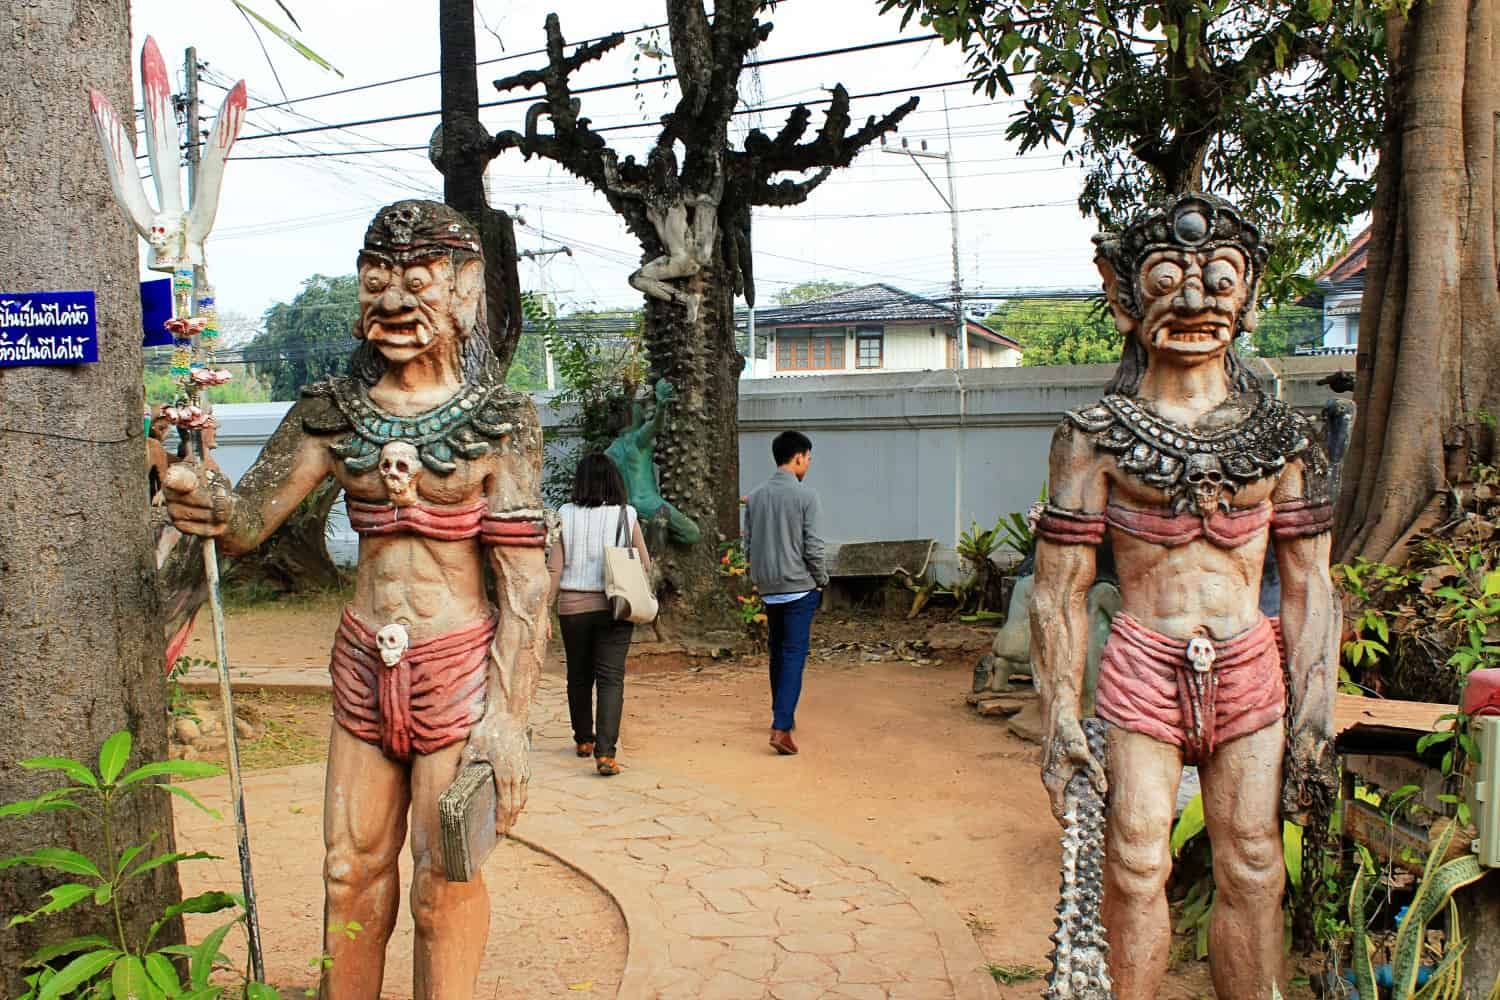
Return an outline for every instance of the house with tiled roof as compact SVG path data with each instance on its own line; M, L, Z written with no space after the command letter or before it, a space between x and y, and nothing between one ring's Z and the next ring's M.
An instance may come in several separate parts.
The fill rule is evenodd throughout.
M756 375L844 374L933 370L957 367L956 325L952 303L939 302L878 282L794 305L758 310L755 314L755 337L767 343L766 362ZM966 321L969 368L1016 367L1021 361L1021 345L970 317Z
M1367 228L1352 240L1348 249L1320 272L1315 279L1315 290L1299 300L1297 304L1322 309L1322 330L1321 347L1299 348L1297 353L1354 353L1358 344L1360 303L1362 298L1371 230Z

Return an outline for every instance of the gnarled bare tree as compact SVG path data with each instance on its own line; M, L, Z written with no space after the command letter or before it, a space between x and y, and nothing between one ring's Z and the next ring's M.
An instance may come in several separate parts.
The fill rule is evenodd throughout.
M1497 235L1500 207L1496 117L1500 112L1499 42L1500 0L1428 0L1387 18L1391 100L1377 178L1377 197L1360 321L1356 398L1358 416L1348 455L1339 513L1337 558L1397 561L1409 533L1442 517L1442 500L1450 486L1463 482L1473 461L1497 461L1495 419L1500 410L1500 287L1497 283Z
M700 0L667 0L668 31L680 96L644 162L620 157L592 127L570 85L572 73L624 42L619 34L569 50L555 13L546 18L547 66L495 81L500 92L542 86L544 95L527 110L524 129L494 135L489 149L494 155L509 149L554 161L601 192L641 244L643 265L629 279L646 297L645 336L653 377L670 379L680 395L670 423L660 437L657 451L663 496L699 523L704 542L670 552L664 561L679 609L710 614L717 606L715 539L738 536L737 380L744 362L736 347L732 305L737 294L754 303L751 245L751 208L800 204L837 168L847 166L861 149L890 131L918 104L915 98L851 131L848 92L835 86L822 128L811 131L812 112L804 105L794 109L776 136L753 130L738 149L730 145L728 126L739 102L738 81L750 55L773 28L757 19L767 0L720 0L710 18Z

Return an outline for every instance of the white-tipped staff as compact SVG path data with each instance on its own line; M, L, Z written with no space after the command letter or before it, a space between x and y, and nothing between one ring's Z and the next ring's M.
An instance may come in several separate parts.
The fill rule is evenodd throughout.
M166 65L153 38L145 39L141 60L147 150L160 211L153 211L138 175L131 135L104 96L90 89L91 111L102 146L114 196L151 250L148 268L173 274L173 319L166 324L174 336L172 371L181 389L181 398L164 412L190 443L190 456L205 461L201 430L211 424L210 408L201 397L205 386L226 382L229 374L212 368L212 350L217 337L215 304L205 278L195 285L195 269L204 267L204 242L213 225L226 160L244 122L247 104L243 80L230 91L221 107L196 172L193 203L184 211L181 190L178 138ZM252 977L257 982L265 981L241 779L215 542L205 537L203 550L218 667Z

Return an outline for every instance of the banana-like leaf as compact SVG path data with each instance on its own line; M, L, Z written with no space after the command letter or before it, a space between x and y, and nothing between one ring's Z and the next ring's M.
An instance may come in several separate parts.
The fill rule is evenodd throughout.
M343 73L295 37L269 20L259 13L238 0L230 0L237 9L263 26L300 55L322 68L330 71L342 78Z
M1350 894L1348 913L1352 933L1350 962L1355 975L1355 987L1361 997L1378 997L1371 952L1372 947L1368 934L1369 917L1367 911L1369 901L1378 887L1378 876L1372 857L1363 845L1357 845L1360 861L1359 868L1356 872Z

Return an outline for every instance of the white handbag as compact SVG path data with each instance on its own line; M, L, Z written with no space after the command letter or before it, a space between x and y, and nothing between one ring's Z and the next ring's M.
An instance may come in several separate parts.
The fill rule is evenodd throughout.
M616 536L617 545L604 547L605 594L615 619L640 624L650 623L657 617L659 606L643 564L632 543L629 520L625 507L621 505Z

